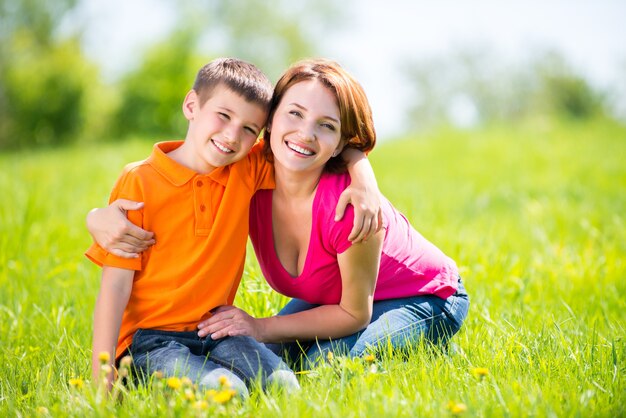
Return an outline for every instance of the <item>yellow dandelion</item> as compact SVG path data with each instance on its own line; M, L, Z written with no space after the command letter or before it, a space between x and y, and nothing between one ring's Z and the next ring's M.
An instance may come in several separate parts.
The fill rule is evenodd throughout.
M208 402L204 400L197 400L193 405L194 408L200 410L204 410L208 409Z
M334 359L334 355L333 352L329 351L327 354L327 359L328 361L332 361Z
M213 400L217 403L221 404L225 403L229 401L233 398L236 393L236 391L231 389L226 389L218 392L213 398Z
M369 354L364 357L364 360L369 363L373 363L376 359L374 355L373 354Z
M455 403L450 410L452 413L453 414L458 415L463 413L467 411L467 406L463 403Z
M110 360L110 354L107 352L103 351L98 354L98 358L100 363L103 364L108 363Z
M175 390L179 389L182 385L182 382L180 378L176 377L171 377L167 379L167 386Z
M80 389L81 388L84 386L84 381L80 378L70 378L69 381L70 386Z
M49 410L45 407L44 406L40 406L36 408L36 411L38 414L45 415L49 414Z
M214 389L210 389L206 391L206 396L209 398L213 398L217 393L218 392Z
M471 373L477 378L481 378L481 379L489 375L489 371L487 368L481 367L476 367L471 370Z
M120 367L123 368L129 368L132 364L132 358L129 356L124 356L120 361Z
M232 386L231 385L231 383L227 376L223 375L222 374L219 378L219 382L221 386L228 387Z

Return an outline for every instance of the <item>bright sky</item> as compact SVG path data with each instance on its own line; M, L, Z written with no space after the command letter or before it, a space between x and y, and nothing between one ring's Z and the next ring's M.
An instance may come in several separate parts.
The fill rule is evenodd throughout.
M406 59L434 57L466 47L485 47L512 62L528 57L532 52L549 48L559 50L573 66L598 86L607 88L619 82L626 83L626 0L527 0L523 1L489 0L359 0L349 3L358 9L354 16L327 39L320 41L320 55L336 59L352 72L363 84L372 105L379 135L383 138L402 131L401 121L406 104L399 67ZM107 74L116 74L136 57L139 50L167 32L173 24L167 1L160 0L90 0L82 13L90 24L87 39L88 53L102 64Z

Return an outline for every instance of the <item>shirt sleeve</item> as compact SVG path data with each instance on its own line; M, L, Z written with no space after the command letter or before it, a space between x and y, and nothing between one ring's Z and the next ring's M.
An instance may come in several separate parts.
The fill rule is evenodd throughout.
M108 252L98 244L94 242L86 252L86 257L99 266L108 266L133 270L142 270L142 264L143 254L140 254L139 258L129 259L122 258ZM144 202L143 195L140 188L141 183L135 171L127 167L117 181L109 198L109 203L121 198ZM143 209L136 211L127 211L128 219L136 225L143 226Z
M335 207L328 207L327 211L331 216L327 217L327 221L330 225L327 229L329 234L328 241L333 251L340 254L347 250L352 244L348 238L353 227L354 219L354 210L352 205L349 205L346 210L343 218L339 221L334 221Z
M250 162L253 190L256 191L260 189L273 189L275 186L273 164L268 161L267 160L263 152L264 141L261 138L253 147L248 156Z

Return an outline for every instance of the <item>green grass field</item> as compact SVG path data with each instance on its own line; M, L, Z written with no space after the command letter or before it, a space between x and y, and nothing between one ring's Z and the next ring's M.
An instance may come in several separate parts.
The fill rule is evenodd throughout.
M99 270L82 255L91 241L84 227L84 216L91 207L105 205L111 187L125 162L146 157L150 150L149 142L132 142L0 155L0 397L0 416L157 416L176 417L201 415L322 417L401 416L621 416L626 415L626 226L626 128L605 121L581 125L548 123L534 126L492 128L476 132L443 131L414 138L380 144L370 157L383 192L411 221L418 230L458 262L472 301L468 321L454 340L455 352L445 356L417 345L407 356L380 353L372 365L364 360L345 361L340 359L300 378L303 390L296 394L254 392L249 400L220 403L203 394L186 393L155 379L149 388L132 389L116 402L102 397L89 385L92 312L99 283ZM274 314L286 300L267 288L251 255L236 303L258 315ZM75 378L85 380L84 387L69 384Z

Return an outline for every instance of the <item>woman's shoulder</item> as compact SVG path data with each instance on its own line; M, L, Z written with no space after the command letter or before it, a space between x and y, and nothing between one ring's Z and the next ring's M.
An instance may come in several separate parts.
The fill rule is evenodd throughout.
M341 194L351 183L351 179L349 173L345 172L346 173L323 173L320 181L318 189L322 191L324 195L331 196L338 199Z

